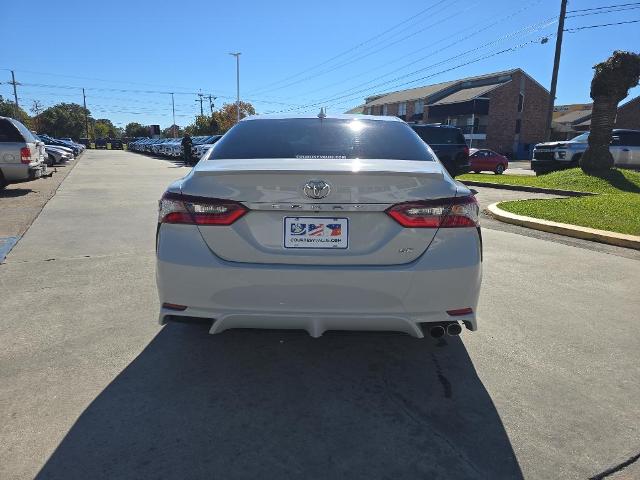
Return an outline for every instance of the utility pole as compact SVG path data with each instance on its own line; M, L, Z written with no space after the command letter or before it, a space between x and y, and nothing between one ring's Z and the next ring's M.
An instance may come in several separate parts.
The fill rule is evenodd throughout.
M12 78L12 82L9 82L13 85L14 99L15 102L14 107L14 116L17 120L18 116L19 108L17 92L17 83L15 79L15 74L13 70L11 70Z
M215 99L217 99L217 97L210 95L204 97L209 100L211 115L213 115L214 103Z
M171 93L172 103L172 114L173 118L172 129L172 134L173 138L176 138L175 123L175 108L174 97L174 93Z
M556 41L554 61L551 84L550 91L549 103L545 134L545 141L550 141L551 137L551 131L554 105L555 101L557 82L560 61L565 19L566 14L567 0L561 0L561 4Z
M84 110L85 116L85 120L86 138L89 139L89 129L88 112L86 104L86 97L85 90L86 89L82 88L83 100Z
M236 53L231 53L229 54L236 57L237 69L237 100L236 104L237 112L237 122L241 121L240 120L240 79L239 58L242 52L234 52Z
M203 110L203 106L204 96L202 93L198 93L199 99L196 99L195 101L200 103L200 107L201 115L202 117L204 115Z

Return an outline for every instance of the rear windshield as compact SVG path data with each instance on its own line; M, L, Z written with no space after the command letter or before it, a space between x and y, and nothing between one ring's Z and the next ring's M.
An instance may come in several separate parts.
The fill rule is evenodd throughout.
M6 119L0 119L0 142L10 142L15 143L30 142L32 143L37 141L33 136L30 131L19 122Z
M434 159L426 146L420 139L405 123L369 120L333 119L260 119L241 122L235 126L215 144L209 160L224 159L284 158L316 159L385 159L434 161Z
M21 122L15 120L12 122L24 138L26 142L33 143L37 142L38 141L34 136Z
M423 127L415 126L414 129L418 134L426 143L431 145L456 144L465 144L465 140L459 129L444 127Z

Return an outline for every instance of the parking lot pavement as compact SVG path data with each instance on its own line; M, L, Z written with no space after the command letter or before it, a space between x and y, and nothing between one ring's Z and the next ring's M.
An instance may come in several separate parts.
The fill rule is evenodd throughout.
M535 172L531 168L531 162L527 160L528 161L517 160L509 161L509 168L503 173L508 174L524 175L535 176Z
M295 332L233 331L210 337L205 326L156 324L158 308L154 283L154 243L157 200L168 182L188 171L171 163L129 153L90 151L76 167L0 268L0 419L0 478L82 479L87 478L510 478L586 478L620 467L640 452L639 398L640 326L637 321L640 263L636 260L493 228L484 229L484 280L479 311L479 331L440 341L391 334L335 333L316 339ZM635 471L633 462L619 474Z

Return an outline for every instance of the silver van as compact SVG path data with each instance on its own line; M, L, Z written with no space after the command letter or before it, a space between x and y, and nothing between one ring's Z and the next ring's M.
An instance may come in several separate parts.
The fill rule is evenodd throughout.
M10 183L33 180L44 175L47 169L45 161L47 157L44 144L33 135L21 122L9 117L0 117L0 190Z

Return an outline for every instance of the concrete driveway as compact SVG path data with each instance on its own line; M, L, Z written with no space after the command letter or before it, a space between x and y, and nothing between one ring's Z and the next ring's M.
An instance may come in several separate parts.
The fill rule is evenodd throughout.
M157 201L167 183L189 171L173 163L124 152L88 151L0 267L0 479L222 478L405 479L430 478L605 478L639 478L640 419L640 346L639 301L640 263L620 250L604 252L485 225L484 279L478 331L439 341L389 334L335 333L316 339L295 332L233 331L210 337L205 326L173 324L160 328L156 322L158 307L154 283L154 243Z

